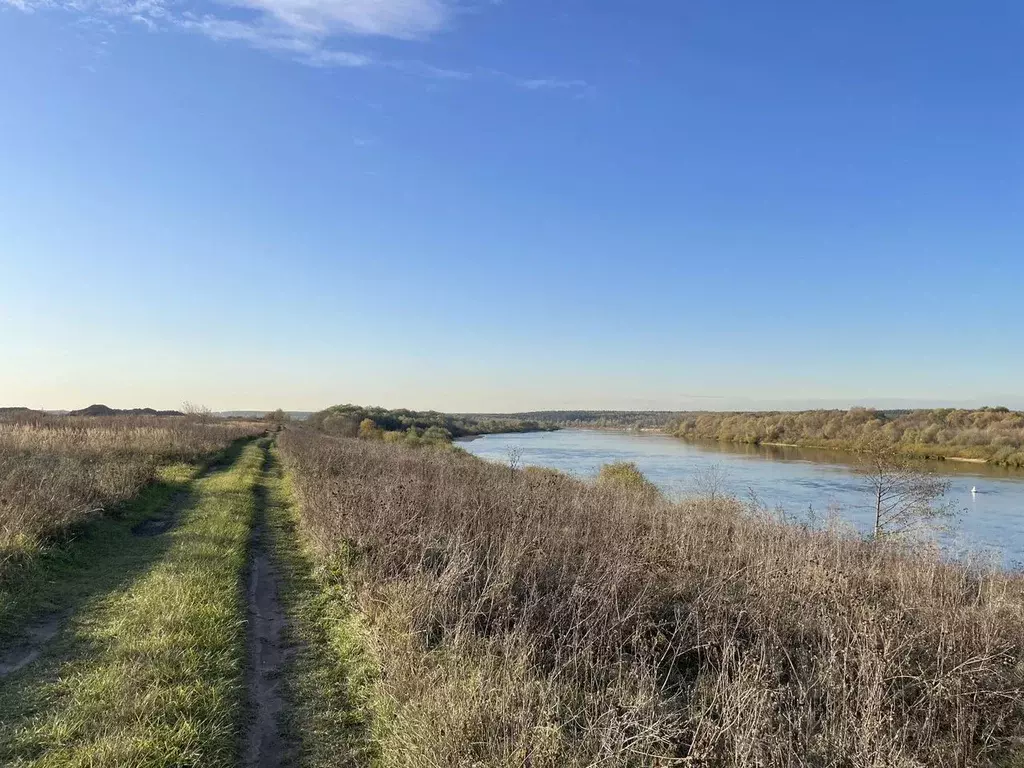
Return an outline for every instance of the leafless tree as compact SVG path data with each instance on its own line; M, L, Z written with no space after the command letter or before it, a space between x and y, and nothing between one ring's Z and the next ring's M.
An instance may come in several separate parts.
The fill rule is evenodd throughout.
M280 425L291 421L291 416L280 408L266 413L263 418L266 421Z
M898 453L892 446L877 442L869 446L862 471L865 478L865 484L872 497L874 509L873 536L877 539L906 533L922 525L954 515L953 507L941 502L949 488L948 481L924 469L917 463Z
M213 418L213 412L209 407L196 403L185 401L182 405L182 410L188 418L204 425L209 423Z
M509 445L507 449L508 461L510 471L513 475L517 469L520 468L522 461L522 448L518 446Z
M698 495L707 500L709 504L713 504L725 494L728 477L728 472L723 466L717 463L712 463L694 475L693 485Z

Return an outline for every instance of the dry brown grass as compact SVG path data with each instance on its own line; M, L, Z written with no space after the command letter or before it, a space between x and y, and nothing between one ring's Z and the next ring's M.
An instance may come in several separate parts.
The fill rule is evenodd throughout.
M42 541L134 495L151 480L159 467L168 463L193 461L222 449L235 439L263 431L263 426L238 422L199 423L181 418L141 417L82 418L38 415L33 418L0 423L0 560L33 548Z
M941 561L935 554L862 541L850 535L797 528L759 517L733 499L702 499L676 504L625 489L590 486L550 472L515 471L454 453L330 438L292 429L280 441L301 501L304 528L327 565L342 567L382 670L373 688L382 765L387 766L924 766L1012 765L1024 734L1024 577Z

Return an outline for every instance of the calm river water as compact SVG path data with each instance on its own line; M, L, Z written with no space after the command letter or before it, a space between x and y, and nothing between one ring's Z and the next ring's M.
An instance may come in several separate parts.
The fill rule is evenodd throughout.
M632 461L669 496L680 497L695 492L696 477L716 466L728 491L745 499L752 493L769 508L780 508L793 518L806 518L811 509L822 518L832 506L842 518L863 530L870 530L871 508L863 480L854 470L856 457L838 452L808 449L687 442L664 435L590 430L563 430L558 432L490 435L459 443L465 450L486 459L507 463L511 448L520 451L522 464L555 468L583 478L594 477L602 464L618 461ZM954 554L991 553L1007 564L1019 567L1024 563L1024 475L1023 471L951 462L933 462L929 467L948 476L952 486L947 497L962 512L951 533L942 535L943 545Z

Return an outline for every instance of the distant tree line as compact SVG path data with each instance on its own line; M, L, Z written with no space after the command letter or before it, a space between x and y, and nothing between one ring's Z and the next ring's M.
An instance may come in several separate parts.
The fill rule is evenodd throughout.
M367 407L348 404L333 406L312 415L307 422L313 427L329 434L367 439L381 439L390 442L404 441L411 444L432 444L449 443L455 438L498 433L544 431L555 429L554 425L521 418L488 417L448 414L433 411L421 412L404 409L391 410L379 407Z
M565 410L563 411L540 411L510 414L477 415L472 418L522 419L546 425L570 428L644 429L663 429L681 414L671 411L603 411Z
M853 408L849 410L816 410L796 412L705 412L679 413L666 427L667 432L687 439L704 439L753 444L789 444L801 446L845 449L858 451L880 443L890 445L902 454L928 458L972 458L1009 466L1024 467L1024 413L1012 411L1004 407L987 407L973 410L947 408L892 411L882 411L869 408Z

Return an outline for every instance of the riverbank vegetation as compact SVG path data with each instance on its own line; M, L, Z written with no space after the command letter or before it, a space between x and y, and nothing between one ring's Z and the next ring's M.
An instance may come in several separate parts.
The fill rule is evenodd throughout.
M925 459L965 459L1015 467L1024 467L1024 414L999 406L971 410L947 408L907 410L878 410L871 408L854 408L843 410L773 411L769 412L567 411L534 412L502 416L508 419L526 419L540 424L566 428L639 430L660 431L686 439L769 445L776 444L859 452L883 442L907 456Z
M213 420L196 421L180 417L149 417L117 416L108 418L56 416L33 412L20 412L0 422L0 566L19 552L31 552L47 539L136 495L141 489L155 478L160 468L175 463L192 463L221 450L237 439L260 433L266 428L259 424Z
M635 463L622 461L608 464L601 467L596 481L599 486L613 487L649 496L653 499L660 496L660 491L639 469Z
M310 426L331 435L349 437L379 438L391 441L406 440L411 443L425 442L431 444L450 441L455 438L498 433L543 431L555 429L554 425L543 425L534 420L524 418L458 415L435 412L420 412L404 409L390 410L379 407L364 407L349 404L334 406L314 414L307 421Z
M722 766L1015 765L1024 745L1024 577L1016 573L980 569L891 541L867 541L851 532L790 526L720 494L674 503L645 490L628 466L610 469L601 483L589 484L559 474L490 464L456 452L411 449L379 440L331 439L310 430L289 429L279 441L298 494L300 526L323 572L347 595L363 629L363 643L381 669L365 683L376 753L382 766L456 765L613 766L692 764Z
M984 408L975 410L937 409L902 411L881 411L868 408L854 408L849 410L820 410L795 412L733 413L706 412L678 414L665 431L683 438L759 444L780 444L859 451L880 443L894 447L903 455L942 459L965 458L1024 468L1024 413L1011 411L1005 408Z

